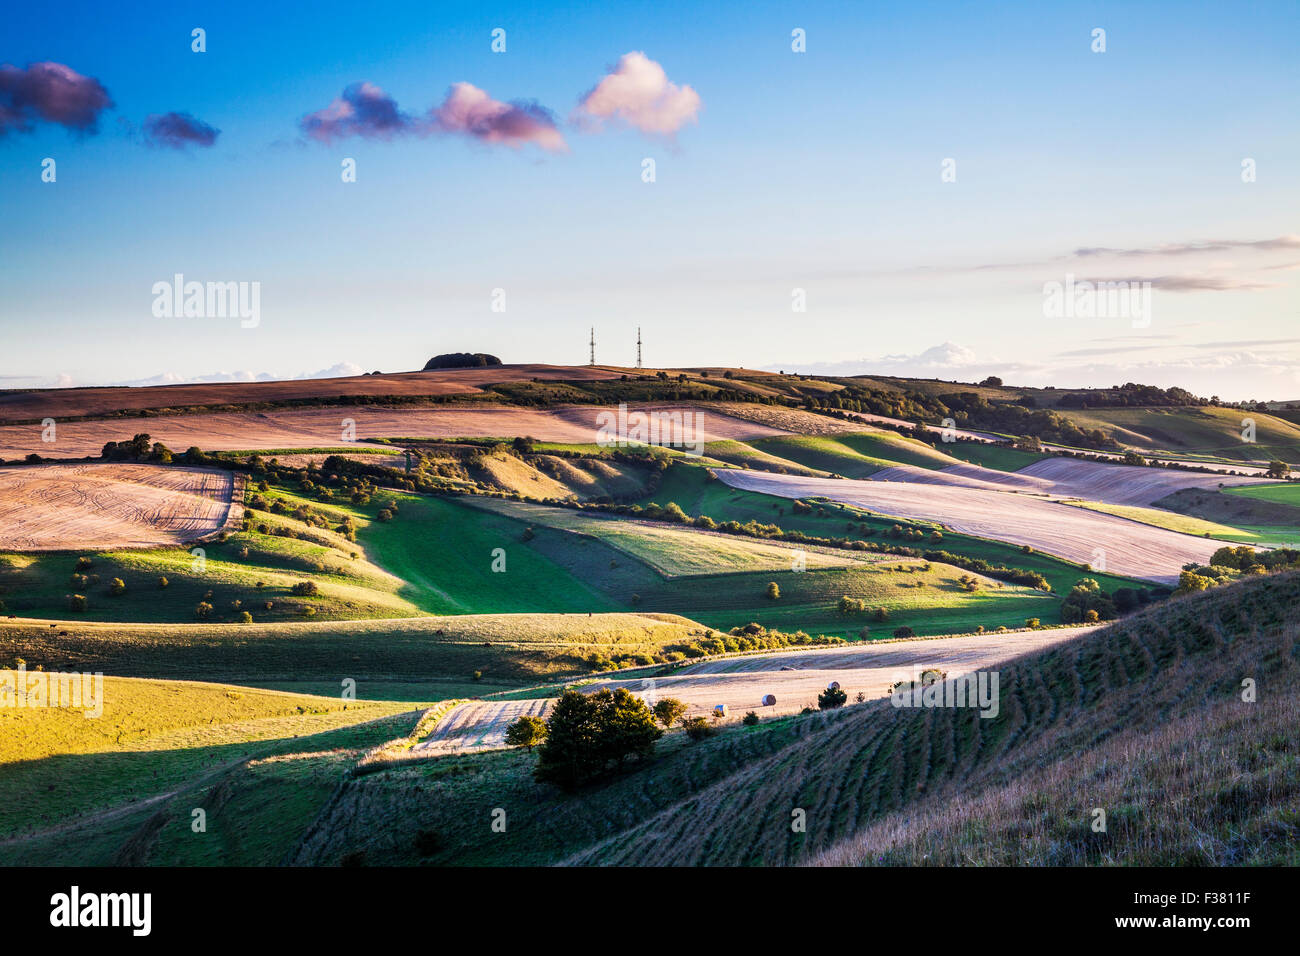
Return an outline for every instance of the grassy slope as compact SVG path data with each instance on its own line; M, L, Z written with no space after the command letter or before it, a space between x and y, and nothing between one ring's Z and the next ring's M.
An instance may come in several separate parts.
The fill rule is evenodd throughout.
M846 595L889 609L890 621L873 629L882 636L905 624L920 634L938 634L1001 626L1022 626L1027 617L1055 620L1056 599L1036 591L986 580L978 593L967 593L957 581L965 573L941 563L924 572L914 559L856 562L847 567L817 567L818 555L810 552L807 572L793 572L786 550L777 565L763 555L764 571L745 571L742 562L757 562L761 553L748 547L762 542L666 526L641 536L643 524L588 516L557 508L485 500L481 506L526 514L537 537L527 544L627 607L682 614L709 626L725 630L752 622L780 630L855 636L868 620L840 615L835 604ZM542 522L587 530L583 536L547 529ZM768 582L777 582L782 597L776 602L765 597ZM707 573L710 568L730 563L731 573ZM684 576L670 578L662 567ZM565 537L552 541L547 532Z
M1050 456L1044 453L1029 452L1005 446L971 441L947 443L942 449L954 458L969 463L997 470L1010 472L1019 470Z
M1150 610L1141 616L1001 669L1002 714L989 721L963 709L897 710L883 700L826 714L776 719L691 744L678 732L665 736L650 764L567 796L530 778L535 758L522 751L444 758L351 781L294 861L331 864L360 851L369 864L530 865L556 863L776 864L806 861L872 823L898 819L892 814L945 814L956 797L976 801L1025 779L1022 799L998 805L1005 817L972 819L969 835L943 847L1018 862L1046 845L1056 849L1036 862L1293 863L1300 827L1292 808L1300 794L1296 749L1286 722L1296 714L1299 574L1250 581ZM1197 741L1224 726L1225 716L1240 725L1222 754L1209 754L1217 773L1187 777L1201 785L1190 789L1163 753L1215 751ZM1100 761L1085 756L1106 740L1157 742L1163 732L1174 741L1145 761L1128 743L1103 752L1115 758L1100 781ZM1098 804L1109 809L1109 837L1090 836L1090 810ZM1238 698L1243 673L1259 680L1259 702L1245 705ZM481 823L496 806L506 810L510 827L496 835ZM807 834L791 832L791 808L807 811ZM1060 773L1054 793L1040 791L1038 773ZM416 839L421 830L436 837L437 848L422 854ZM1143 777L1144 771L1164 767L1169 777ZM1083 786L1066 785L1076 764ZM981 842L989 830L998 834L993 849ZM1184 813L1198 824L1196 831L1182 824Z
M400 594L404 582L371 562L368 547L391 527L375 522L375 516L386 503L397 499L400 508L414 497L396 494L379 495L367 506L320 503L279 488L264 494L268 504L277 499L291 509L304 505L331 520L331 528L312 527L286 514L248 510L251 531L231 534L225 542L203 544L204 559L199 563L189 548L166 548L83 553L93 561L86 574L98 575L98 581L84 585L71 583L79 553L0 554L0 596L13 614L62 620L162 622L195 620L195 607L203 600L213 605L212 620L234 620L241 609L250 612L256 621L302 620L309 607L319 619L393 618L417 615L421 609ZM332 528L346 516L352 518L358 528L358 542L351 542ZM313 580L321 592L315 596L291 595L294 583ZM71 593L83 593L89 601L86 612L70 612L67 596ZM109 594L109 583L114 577L123 579L127 591L118 597ZM303 538L256 531L263 524L269 532L281 528ZM164 576L169 584L164 590L158 580Z
M0 843L0 865L210 865L273 865L280 862L337 790L344 772L352 767L367 749L412 731L417 713L408 711L320 732L301 724L304 736L286 734L254 744L232 746L222 752L197 751L202 760L185 762L186 751L168 753L167 779L150 776L140 779L137 794L163 798L129 803L107 813L75 819L62 827L44 828ZM206 811L206 832L196 833L191 827L194 808ZM120 773L131 755L104 754L100 758L107 764L117 760Z
M1078 410L1061 410L1063 414L1084 428L1099 428L1123 443L1142 451L1224 458L1231 461L1267 460L1274 457L1290 462L1300 462L1300 426L1269 414L1228 408L1207 407L1203 408L1129 408ZM1244 418L1254 419L1256 426L1256 443L1246 443L1241 440Z
M1260 540L1259 536L1249 531L1190 516L1153 508L1119 505L1088 501L1071 501L1067 503L1086 509L1113 515L1156 527L1199 537L1206 537L1235 542L1252 542Z
M1278 503L1293 507L1300 508L1300 482L1291 482L1283 484L1275 484L1231 487L1224 489L1225 493L1258 500Z
M903 464L935 469L947 467L958 462L921 442L888 433L862 433L831 436L797 436L760 439L748 443L761 452L784 459L814 471L841 475L847 478L863 478L881 470Z
M0 708L0 834L56 823L63 817L112 806L167 789L188 776L248 754L261 742L321 731L411 709L409 704L360 702L182 681L162 681L109 677L104 679L102 716L88 719L80 710L53 708Z
M362 688L369 681L453 681L453 687L430 687L425 699L456 697L477 670L492 690L504 684L520 686L545 678L587 673L586 656L594 652L641 654L692 641L701 629L684 618L644 614L574 615L531 614L467 616L336 623L257 624L239 627L220 625L88 625L72 627L66 637L42 623L0 621L0 662L7 666L16 656L26 660L28 668L100 670L116 675L264 683L312 682L313 689L326 685L337 691L343 678L355 679Z
M972 800L1010 786L1017 795L1011 820L990 820L1003 840L1001 862L1136 863L1156 865L1296 862L1300 825L1292 809L1300 793L1300 766L1293 735L1277 731L1297 711L1300 575L1288 574L1213 591L1144 613L1127 622L1001 669L1001 713L986 720L969 708L896 709L884 702L866 705L840 722L576 857L576 862L615 864L779 864L803 861L890 814L944 813L954 799ZM1184 722L1179 740L1164 749L1189 751L1187 760L1145 760L1137 747L1116 747L1120 764L1107 767L1111 786L1090 791L1102 778L1095 764L1076 790L1047 796L1026 774L1055 771L1071 780L1078 760L1112 734L1155 735L1178 719ZM938 840L945 858L958 858L963 846L982 853L984 835L975 828ZM1233 720L1247 723L1226 753L1194 745ZM1188 790L1190 751L1213 763L1203 788ZM1092 834L1090 807L1109 808L1108 834ZM1259 681L1259 702L1245 704L1239 697L1243 675ZM807 810L807 833L793 834L788 824L791 806ZM1162 768L1167 777L1143 775Z

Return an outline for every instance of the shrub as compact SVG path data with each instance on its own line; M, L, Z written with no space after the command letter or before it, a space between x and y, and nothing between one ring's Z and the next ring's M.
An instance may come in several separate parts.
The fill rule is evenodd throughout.
M195 614L198 619L205 620L209 618L213 610L213 605L206 601L202 601L195 607Z
M253 623L253 618L250 612L246 611L241 611L238 617L238 622L244 624L249 624Z
M80 594L73 594L69 596L69 607L71 611L78 612L84 612L87 607L87 600L85 596Z
M705 718L700 716L696 716L682 720L682 726L690 740L699 741L718 733L718 728Z
M297 596L313 596L319 593L318 585L313 581L301 581L296 583L292 586L291 593Z
M898 638L911 638L916 636L914 630L908 626L900 626L893 631L893 637Z
M120 578L114 577L109 584L109 593L114 596L120 596L126 592L126 586L124 581Z
M778 584L775 582L769 582L766 587L766 597L771 600L778 600L780 597L780 592Z
M686 704L677 698L663 698L656 702L653 708L654 716L664 728L668 728L675 722L679 720L685 715L687 708Z
M166 589L170 583L167 577L161 575L158 579L158 585L160 589Z
M754 726L760 723L760 719L755 711L748 711L742 719L742 724L749 726Z
M505 735L505 741L507 745L517 747L526 747L530 750L545 739L547 732L546 722L538 717L530 715L523 715L508 726Z

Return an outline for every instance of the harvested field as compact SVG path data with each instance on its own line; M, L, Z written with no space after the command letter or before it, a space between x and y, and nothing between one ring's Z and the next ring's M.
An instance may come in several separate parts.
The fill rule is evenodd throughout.
M1176 581L1182 565L1192 562L1207 563L1218 543L1136 523L1125 519L1071 507L1039 497L985 489L891 481L817 479L718 468L714 473L729 486L789 498L823 497L900 518L937 521L958 532L1034 548L1114 574L1167 583Z
M427 738L413 747L413 751L427 756L501 748L505 746L504 735L509 725L521 716L530 715L544 718L551 704L546 698L505 702L473 701L458 705L441 719Z
M1004 472L975 465L959 465L936 471L902 465L870 475L870 480L926 483L995 491L1019 491L1023 493L1081 498L1116 505L1148 505L1176 491L1189 488L1216 490L1221 486L1259 484L1259 479L1198 474L1166 469L1105 463L1053 457L1047 458L1014 472Z
M108 419L58 424L56 442L44 443L40 425L0 425L0 458L20 458L32 453L48 457L77 458L97 456L106 442L127 439L141 430L173 450L183 451L195 445L205 451L334 447L342 441L345 419L354 422L357 442L381 438L531 437L545 442L590 443L596 440L598 414L609 409L598 406L569 406L549 410L496 406L469 408L390 408L370 406L343 407L282 409L264 412L222 412L152 417L148 419ZM648 412L696 411L700 441L770 437L784 433L777 428L745 420L714 409L695 409L682 405L636 405L633 409Z
M1207 475L1149 467L1101 463L1063 458L1048 458L1022 469L1014 474L1048 481L1055 486L1050 490L1055 494L1073 496L1119 505L1146 505L1176 491L1189 488L1218 489L1220 485L1228 486L1259 483L1257 479L1215 475Z
M27 466L0 470L0 551L35 551L159 546L184 543L220 531L231 513L235 482L232 473L208 469L106 463L90 464Z
M590 381L615 379L629 370L610 366L503 365L489 367L408 372L323 379L131 387L91 387L0 392L0 422L34 421L49 417L58 419L101 416L123 411L217 405L239 405L346 396L430 396L480 393L485 386L505 382L529 381L533 379Z
M1090 626L1042 630L892 642L863 642L852 646L756 654L705 661L653 679L608 679L580 686L584 692L623 687L652 703L658 698L677 697L688 705L688 716L709 714L716 705L726 704L730 720L738 720L749 709L765 717L797 713L807 706L817 707L817 695L835 680L853 697L860 691L869 699L883 697L893 681L919 678L922 669L939 668L952 677L989 668L1022 655L1042 650L1096 629ZM504 747L505 728L521 714L544 716L554 699L538 699L501 702L476 701L460 705L441 720L427 741L413 749L434 754ZM761 701L768 694L775 695L776 704L764 707Z

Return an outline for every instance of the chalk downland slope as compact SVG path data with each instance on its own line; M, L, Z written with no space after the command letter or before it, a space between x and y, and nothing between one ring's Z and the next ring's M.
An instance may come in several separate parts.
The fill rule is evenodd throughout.
M988 720L971 708L895 708L886 700L851 709L813 734L570 858L570 863L617 865L782 865L808 862L841 845L825 862L949 863L977 861L995 863L1209 865L1296 863L1300 832L1293 810L1300 795L1300 763L1292 730L1300 693L1300 573L1249 580L1165 605L1000 668L1000 713ZM1109 808L1106 834L1091 831L1093 807ZM1240 697L1244 675L1258 681L1258 700L1247 704ZM806 810L806 833L791 832L791 807Z

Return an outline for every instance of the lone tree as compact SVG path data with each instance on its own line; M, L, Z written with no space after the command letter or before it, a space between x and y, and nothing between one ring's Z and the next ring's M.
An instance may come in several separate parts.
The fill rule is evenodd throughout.
M523 715L507 727L505 735L505 741L509 746L520 747L526 747L530 750L545 739L547 734L547 726L545 721L538 717L530 715Z
M540 781L552 783L566 790L575 789L606 772L612 765L620 771L628 757L645 758L653 754L655 743L664 732L655 724L654 715L644 702L622 687L615 691L601 690L588 695L568 690L556 704L547 723L547 738L538 751L539 759L534 775Z
M1269 478L1284 478L1290 471L1290 466L1286 462L1279 460L1271 460L1266 473Z
M847 692L836 686L830 686L818 696L818 705L821 710L826 710L841 707L847 702Z
M769 582L766 587L766 597L771 600L778 600L780 597L780 592L778 584L775 582Z
M687 709L687 705L679 699L670 697L659 700L653 707L653 714L662 726L666 729L683 717Z

